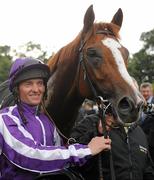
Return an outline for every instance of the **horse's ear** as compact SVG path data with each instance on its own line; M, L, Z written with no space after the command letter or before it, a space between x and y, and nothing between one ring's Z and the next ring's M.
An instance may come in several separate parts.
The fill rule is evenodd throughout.
M93 25L94 19L95 19L95 15L93 9L93 5L91 5L87 10L84 17L84 23L83 32L86 33L89 31L89 28L90 30Z
M121 8L120 7L113 17L112 21L110 22L117 25L120 27L121 27L123 19L123 13Z

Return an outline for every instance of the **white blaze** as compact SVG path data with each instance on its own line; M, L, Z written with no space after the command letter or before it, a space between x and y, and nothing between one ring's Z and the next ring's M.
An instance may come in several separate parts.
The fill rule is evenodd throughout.
M120 48L122 47L120 43L115 40L111 38L107 38L104 40L102 40L102 43L109 48L112 53L113 56L115 60L115 62L118 68L118 70L120 73L123 79L133 88L136 93L137 99L138 102L140 99L137 94L139 93L138 89L137 88L134 84L134 83L130 75L129 75L125 65L124 60L121 53L119 49Z

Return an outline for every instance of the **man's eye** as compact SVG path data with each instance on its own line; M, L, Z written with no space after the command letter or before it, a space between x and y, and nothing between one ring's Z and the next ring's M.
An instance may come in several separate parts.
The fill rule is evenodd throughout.
M27 86L31 85L31 83L25 83L26 87Z
M42 85L43 85L43 82L41 81L37 84Z

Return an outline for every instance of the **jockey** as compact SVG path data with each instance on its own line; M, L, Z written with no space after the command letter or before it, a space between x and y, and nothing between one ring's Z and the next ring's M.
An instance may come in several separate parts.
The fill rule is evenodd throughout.
M14 180L31 180L37 177L39 174L57 171L68 167L72 165L81 165L85 163L88 158L99 153L105 149L110 149L110 139L104 139L104 137L96 137L91 140L88 145L77 144L65 146L62 138L59 134L53 121L45 112L42 105L44 100L47 96L47 83L49 76L49 67L40 61L41 60L30 58L18 58L13 64L10 71L9 80L9 89L13 94L15 101L15 105L13 106L3 108L0 112L0 174L0 179Z

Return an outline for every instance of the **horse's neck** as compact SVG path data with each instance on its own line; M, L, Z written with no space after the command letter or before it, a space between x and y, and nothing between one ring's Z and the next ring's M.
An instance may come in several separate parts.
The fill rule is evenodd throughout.
M49 113L54 120L57 125L64 134L68 136L69 131L71 128L74 122L74 117L83 101L83 99L79 96L77 87L75 85L77 69L79 60L77 55L68 60L67 58L66 64L59 66L54 72L49 80L48 85L48 98L47 109Z
M64 135L68 137L71 129L75 121L76 116L78 112L78 110L83 101L82 99L78 97L77 92L75 92L75 90L70 93L68 97L68 95L66 92L61 94L60 92L56 91L56 88L51 99L51 103L48 105L47 110L55 122L57 126ZM60 89L59 91L64 91L65 87L68 84L64 84Z

